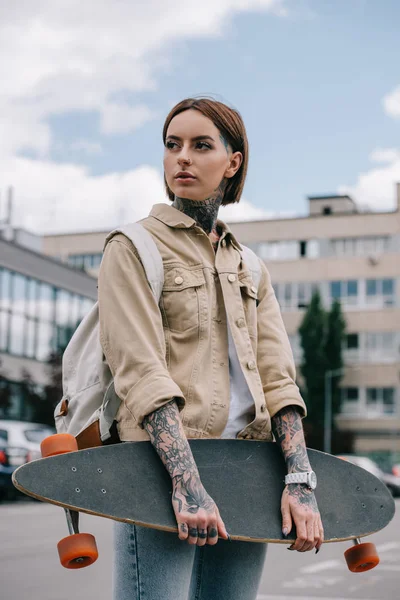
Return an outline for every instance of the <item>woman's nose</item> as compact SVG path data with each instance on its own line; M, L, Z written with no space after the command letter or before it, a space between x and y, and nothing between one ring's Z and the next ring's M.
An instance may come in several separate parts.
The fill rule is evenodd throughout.
M187 164L185 165L190 165L192 161L191 161L190 157L186 154L182 155L178 157L178 164L180 165Z

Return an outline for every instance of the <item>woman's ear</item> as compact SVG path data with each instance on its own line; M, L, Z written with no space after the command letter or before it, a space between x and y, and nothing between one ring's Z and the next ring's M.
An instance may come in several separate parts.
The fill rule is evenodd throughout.
M224 174L224 177L229 178L231 178L236 174L240 167L243 161L243 157L241 152L237 151L237 152L233 153L230 158L230 164Z

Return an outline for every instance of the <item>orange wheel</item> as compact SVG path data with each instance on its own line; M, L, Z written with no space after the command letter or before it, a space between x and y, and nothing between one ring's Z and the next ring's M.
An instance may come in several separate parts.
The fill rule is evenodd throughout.
M77 442L75 437L69 434L54 434L44 439L41 443L41 453L43 458L48 457L55 455L66 453L78 450Z
M363 544L358 544L346 550L344 554L349 570L353 572L363 572L372 569L378 565L380 561L375 545L372 543L361 543Z
M78 534L74 534L62 539L57 546L61 563L63 567L70 569L77 569L86 567L94 563L98 557L97 545L93 535L85 533Z

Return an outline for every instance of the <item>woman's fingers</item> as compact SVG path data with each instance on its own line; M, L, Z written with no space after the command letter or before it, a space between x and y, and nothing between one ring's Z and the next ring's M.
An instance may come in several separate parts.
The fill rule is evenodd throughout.
M180 522L182 523L178 523L178 533L179 539L184 540L186 540L188 537L188 527L186 523Z
M209 525L208 531L207 544L211 545L215 545L218 541L218 533L217 522L213 523L210 527Z
M198 531L197 527L191 526L189 526L188 544L193 545L197 544L198 538Z
M226 540L229 539L229 535L227 531L224 523L220 515L218 508L216 508L217 516L217 527L218 533L220 537Z

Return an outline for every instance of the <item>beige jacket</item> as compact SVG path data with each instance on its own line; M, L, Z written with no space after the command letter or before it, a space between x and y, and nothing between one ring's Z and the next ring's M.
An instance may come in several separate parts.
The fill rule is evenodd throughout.
M286 405L297 405L304 416L306 409L295 382L295 369L292 353L268 272L263 262L261 280L257 291L239 252L241 247L227 226L221 222L222 233L216 254L208 237L191 218L167 204L157 204L142 224L152 235L163 259L165 279L160 306L156 302L135 249L130 241L119 233L106 246L98 281L101 344L113 375L117 394L122 400L117 419L120 438L124 441L137 441L149 438L142 424L144 417L174 398L178 400L185 432L188 438L219 438L228 420L230 395L227 322L229 322L241 367L254 401L254 420L238 434L239 438L271 440L271 418Z

